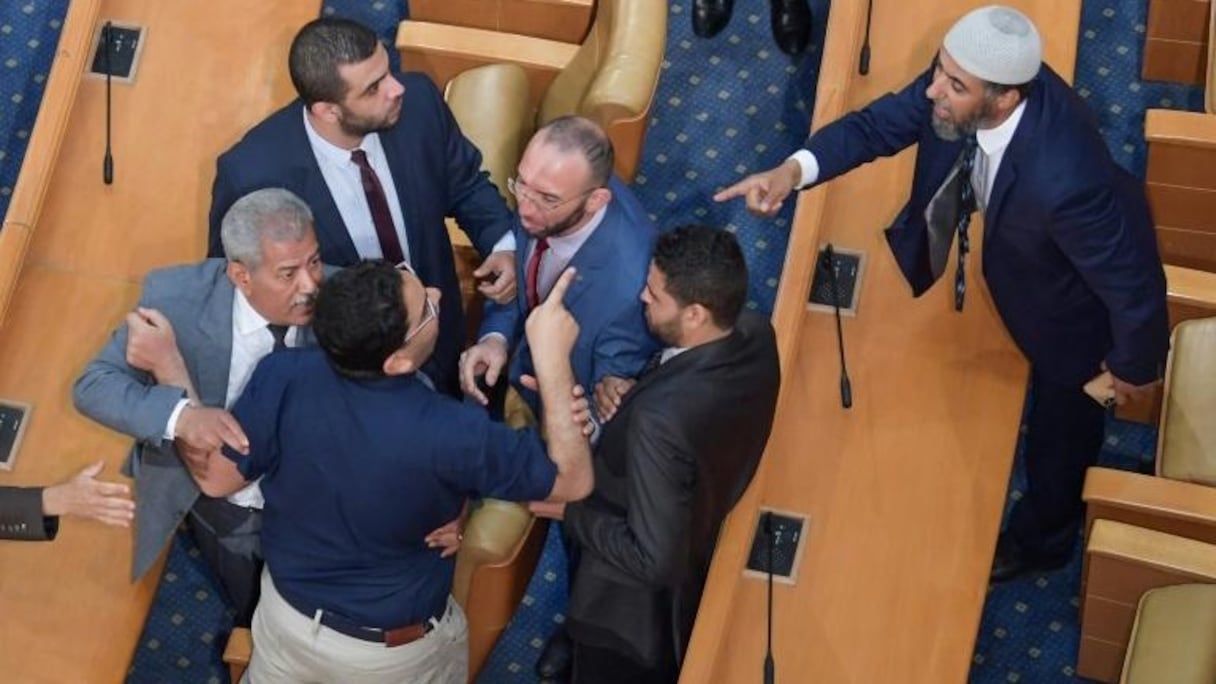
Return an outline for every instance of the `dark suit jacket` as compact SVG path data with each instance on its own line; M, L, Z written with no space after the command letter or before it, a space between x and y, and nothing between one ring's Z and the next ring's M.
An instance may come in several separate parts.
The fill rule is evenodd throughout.
M440 335L429 373L439 387L456 392L456 360L465 342L465 326L451 244L443 221L453 215L483 257L509 229L511 216L506 204L481 167L481 154L463 135L436 87L423 74L397 74L406 90L398 124L379 133L403 213L411 262L422 281L443 291L443 314L440 318ZM323 262L335 266L350 266L360 260L309 144L303 121L303 103L297 99L253 128L236 145L218 158L210 215L209 257L223 256L219 226L224 215L235 201L251 191L267 187L284 187L301 197L313 209Z
M55 538L58 528L58 516L44 516L42 512L42 487L0 487L0 539L31 541L47 541Z
M997 308L1015 341L1041 374L1063 384L1080 385L1099 373L1103 359L1118 378L1141 384L1159 378L1169 343L1164 278L1143 186L1113 161L1084 102L1045 64L1034 82L1023 115L997 173L984 217L983 273ZM819 161L821 183L880 156L888 156L919 142L910 200L887 231L888 242L917 297L934 282L929 270L925 209L961 152L961 142L941 141L931 129L932 103L924 94L932 75L931 69L899 93L888 94L814 133L806 145Z
M615 177L608 184L614 195L601 224L581 247L570 262L579 272L565 297L565 304L579 324L579 333L570 357L576 381L590 391L603 376L636 377L659 344L650 334L639 297L645 283L657 230L632 191ZM513 351L507 376L535 413L539 416L539 398L536 392L523 388L518 381L522 374L535 374L530 348L524 332L527 298L520 296L508 306L487 302L480 335L496 332L505 336ZM517 283L525 283L525 254L530 238L517 219L514 229L520 257L517 261Z
M589 499L566 507L565 527L581 553L572 585L568 623L571 636L578 642L626 653L642 663L657 664L663 657L663 649L673 649L678 664L686 649L722 520L741 496L754 473L770 433L781 378L774 333L766 316L744 311L731 335L688 350L643 376L625 398L617 414L605 426L594 456L596 487Z

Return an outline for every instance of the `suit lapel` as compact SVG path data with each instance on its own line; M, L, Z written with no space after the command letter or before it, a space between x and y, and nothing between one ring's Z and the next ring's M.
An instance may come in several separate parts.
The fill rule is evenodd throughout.
M618 252L612 247L615 240L614 231L617 229L613 205L609 204L599 226L575 254L569 265L575 267L577 271L576 277L566 295L565 305L572 310L579 299L592 288L586 283L609 282L611 278L593 276L599 271L611 268Z
M196 375L197 389L200 399L208 406L224 406L231 361L233 338L232 307L235 289L221 267L221 272L217 276L214 284L203 303L197 319L198 333L204 341L197 351Z
M1018 165L1026 152L1030 141L1036 139L1036 131L1044 108L1044 83L1040 77L1026 104L1026 107L1008 147L1006 149L995 177L984 217L985 232L990 232L999 225L1000 215L1010 190L1013 186L1018 175Z
M394 129L377 133L388 164L405 224L406 239L409 246L411 264L426 282L437 282L438 274L425 272L431 260L415 257L426 253L426 233L423 229L422 220L418 213L419 203L418 199L419 193L415 177L405 165L404 160L421 158L419 151L404 149L404 136L391 135Z
M326 262L347 264L358 261L358 253L323 176L305 130L303 114L296 110L291 118L291 145L289 154L294 155L294 186L300 189L301 196L308 204L314 215L315 228L319 244L327 246L322 257Z

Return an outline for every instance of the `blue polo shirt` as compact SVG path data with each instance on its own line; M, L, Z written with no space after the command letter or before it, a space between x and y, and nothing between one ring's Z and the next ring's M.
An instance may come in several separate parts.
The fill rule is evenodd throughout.
M454 560L426 546L424 536L457 516L466 497L488 497L511 500L539 500L549 496L557 471L537 434L531 430L516 431L489 420L485 410L434 392L412 375L353 381L336 373L319 348L279 351L263 359L231 410L251 441L248 458L225 449L247 480L260 477L265 503L262 533L263 553L278 591L297 608L322 608L369 627L391 628L418 623L441 613L451 588Z

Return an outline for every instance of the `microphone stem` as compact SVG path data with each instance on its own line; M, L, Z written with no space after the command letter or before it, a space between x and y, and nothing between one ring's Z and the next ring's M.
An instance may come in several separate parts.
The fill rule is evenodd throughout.
M840 387L842 404L844 408L850 408L852 403L851 392L851 383L848 376L845 355L840 307L840 295L833 248L830 242L824 249L824 266L828 271L832 291L839 355L841 367Z

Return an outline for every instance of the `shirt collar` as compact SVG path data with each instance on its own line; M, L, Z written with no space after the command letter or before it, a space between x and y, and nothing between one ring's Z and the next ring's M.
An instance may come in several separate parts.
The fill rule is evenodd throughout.
M589 238L602 222L606 214L608 206L606 205L599 209L583 227L572 233L559 236L552 236L548 238L549 249L558 257L569 260Z
M237 289L234 294L233 313L233 327L236 335L242 337L266 328L269 323L264 317L255 310L241 291Z
M1003 151L1010 143L1026 107L1026 101L1022 100L1006 119L1006 120L996 127L988 129L977 129L976 134L976 139L979 146L987 156L991 156L998 152Z
M337 165L352 164L351 157L352 150L344 149L325 140L314 128L308 115L307 109L303 107L302 112L306 134L312 150L317 157ZM364 137L360 143L355 149L363 149L369 158L376 158L382 154L382 147L377 133L373 133Z

